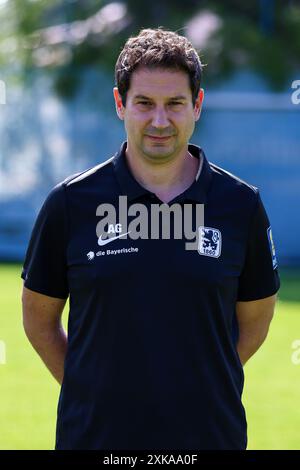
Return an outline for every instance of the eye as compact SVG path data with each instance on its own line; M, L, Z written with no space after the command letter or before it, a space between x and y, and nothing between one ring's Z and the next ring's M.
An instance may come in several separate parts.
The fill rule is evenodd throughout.
M150 101L142 100L144 101L139 101L136 103L142 105L147 106L151 105L151 102Z
M179 106L183 104L182 102L174 101L169 103L171 104L169 105L174 106Z

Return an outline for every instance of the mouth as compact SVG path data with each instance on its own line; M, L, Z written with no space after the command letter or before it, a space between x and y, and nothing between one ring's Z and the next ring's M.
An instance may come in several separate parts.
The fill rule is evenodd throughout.
M162 142L166 141L172 137L174 136L165 136L161 137L155 136L147 135L145 136L152 140L158 142Z

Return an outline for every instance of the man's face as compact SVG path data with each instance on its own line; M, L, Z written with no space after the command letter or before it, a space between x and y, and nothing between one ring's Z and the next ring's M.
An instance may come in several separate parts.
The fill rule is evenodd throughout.
M187 149L187 145L195 127L195 122L199 119L203 97L203 90L200 91L194 107L192 101L192 93L190 87L188 75L184 72L160 68L151 69L147 68L141 68L132 73L130 88L127 94L126 107L122 105L118 89L114 87L114 94L118 116L124 121L128 140L128 148L134 155L138 155L156 163L160 163L168 161Z

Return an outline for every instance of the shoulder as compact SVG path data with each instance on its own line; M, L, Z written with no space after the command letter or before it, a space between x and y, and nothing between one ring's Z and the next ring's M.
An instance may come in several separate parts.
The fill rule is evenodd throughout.
M226 170L213 163L209 162L210 167L212 174L212 189L224 202L229 201L242 208L252 208L256 205L259 198L259 189L255 186Z
M69 195L72 197L76 195L80 196L84 194L88 195L93 189L106 192L113 186L114 177L113 172L113 163L114 155L111 158L95 166L81 172L70 175L53 187L48 194L43 204L44 208L51 211L59 209L61 212L64 208Z
M100 178L101 179L109 176L112 172L113 165L113 161L115 157L115 155L101 163L95 166L81 172L69 176L59 184L68 188L74 185L84 185L89 183L96 179Z
M209 162L210 167L214 176L218 182L229 189L237 190L243 191L250 194L254 194L254 197L258 192L258 188L230 172L222 168L211 162Z
M97 165L80 172L70 175L53 187L49 194L47 199L50 198L56 200L60 199L65 197L65 194L73 191L90 190L94 187L108 186L114 177L113 174L113 161L115 156L112 157L101 163Z

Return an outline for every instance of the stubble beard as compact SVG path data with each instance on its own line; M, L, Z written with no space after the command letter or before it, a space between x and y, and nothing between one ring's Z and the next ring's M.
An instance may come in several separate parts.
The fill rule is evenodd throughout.
M143 154L149 162L160 164L163 163L168 162L174 159L174 158L178 152L178 148L177 148L176 144L172 143L172 145L158 144L152 146L142 143L141 148Z

